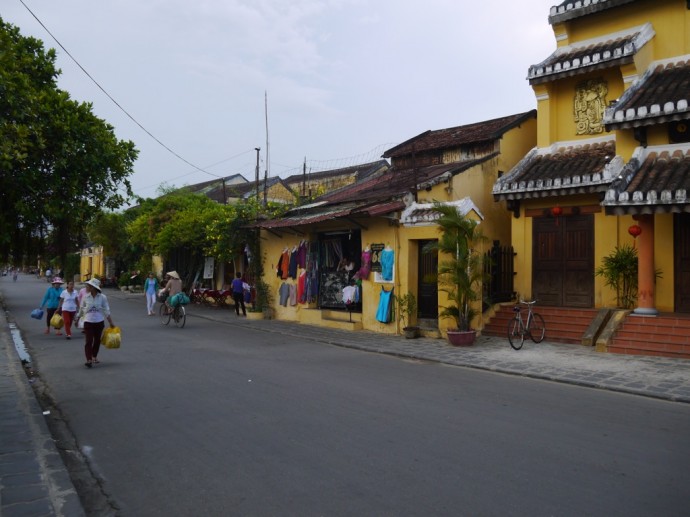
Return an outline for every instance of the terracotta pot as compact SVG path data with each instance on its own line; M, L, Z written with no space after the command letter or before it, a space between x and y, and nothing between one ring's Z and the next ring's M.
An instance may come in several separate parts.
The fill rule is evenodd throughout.
M449 343L454 346L472 346L475 340L476 336L476 330L462 331L455 329L450 329L446 331Z
M409 339L413 339L418 337L419 327L405 327L401 330L403 330L403 334L405 338Z

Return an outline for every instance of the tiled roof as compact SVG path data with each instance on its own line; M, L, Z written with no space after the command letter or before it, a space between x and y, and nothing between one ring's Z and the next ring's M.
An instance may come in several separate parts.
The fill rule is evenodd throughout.
M345 217L375 217L402 210L405 206L403 199L407 193L451 179L455 175L495 157L499 153L493 153L480 159L412 169L400 169L392 168L382 174L360 181L319 197L316 202L294 208L280 219L258 222L256 226L271 229L295 227Z
M498 153L493 153L487 156L477 159L418 168L398 169L394 167L385 173L353 184L324 195L317 199L331 203L358 200L383 200L401 196L416 189L423 189L437 184L472 167L495 157Z
M602 204L605 208L607 214L646 214L690 211L690 144L679 144L675 145L653 146L645 148L639 147L620 175L611 185Z
M604 119L607 129L615 129L662 123L674 120L680 120L690 117L690 55L653 63L641 78L625 91L616 104L606 109Z
M434 203L412 203L402 212L400 220L401 224L408 226L424 226L433 225L439 218L441 214L436 210ZM483 219L483 215L469 197L462 198L464 199L444 203L444 205L455 206L462 215L467 215L470 211L475 211L480 218Z
M633 2L634 0L567 0L558 5L551 7L550 11L549 22L551 25L558 23L599 12L604 10Z
M380 170L389 168L389 163L385 160L378 160L378 161L361 164L353 166L335 169L314 172L310 172L306 175L309 180L321 180L341 176L356 175L358 179L363 179ZM284 179L285 183L289 185L298 184L303 181L304 174L295 174Z
M498 179L493 188L494 200L506 200L532 198L595 192L603 192L623 167L623 161L615 153L615 141L606 136L582 141L563 143L556 143L548 148L536 148L531 151L507 174Z
M597 38L565 46L559 48L541 63L531 66L528 71L528 79L532 85L552 80L556 77L570 76L631 62L634 56L639 49L652 39L654 32L652 25L648 23L642 26Z
M383 154L383 158L392 158L411 155L417 152L446 149L499 139L504 134L511 129L519 125L529 118L536 118L536 109L531 111L471 124L438 130L428 130L388 150Z

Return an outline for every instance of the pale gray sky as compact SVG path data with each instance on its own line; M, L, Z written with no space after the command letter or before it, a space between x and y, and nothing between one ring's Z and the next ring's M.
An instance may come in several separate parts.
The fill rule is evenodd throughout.
M261 173L266 169L265 91L268 97L269 175L282 177L300 172L305 156L309 170L330 169L378 159L385 150L428 129L440 129L523 112L537 107L533 92L526 79L528 67L545 59L557 46L547 17L556 0L423 0L22 0L72 55L129 114L173 151L210 174L195 169L155 142L111 102L55 43L19 0L0 0L0 17L58 51L59 86L77 100L91 102L95 114L114 126L118 138L134 141L141 153L131 180L136 194L154 198L159 183L180 186L238 173L253 180L256 162L256 146L261 148Z

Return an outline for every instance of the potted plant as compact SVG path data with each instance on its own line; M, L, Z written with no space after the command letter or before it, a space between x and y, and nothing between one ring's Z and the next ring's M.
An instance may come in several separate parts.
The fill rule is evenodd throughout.
M473 344L476 336L476 331L471 328L472 321L478 313L477 304L481 299L484 274L482 263L482 255L474 248L486 239L478 227L478 222L464 215L454 206L436 202L433 209L441 215L437 221L441 236L437 242L431 244L428 248L437 250L444 256L444 260L439 262L438 274L440 290L448 295L448 305L442 307L439 317L455 320L456 327L447 329L448 341L457 346L468 346Z
M270 290L270 286L262 279L258 279L256 282L256 298L255 307L256 311L263 313L264 319L272 319L272 308L273 296Z
M408 293L402 296L397 296L395 297L398 308L399 317L403 325L402 331L405 338L412 339L417 337L419 332L419 326L411 326L412 318L417 316L417 302L414 294L408 291ZM406 325L407 322L410 325Z

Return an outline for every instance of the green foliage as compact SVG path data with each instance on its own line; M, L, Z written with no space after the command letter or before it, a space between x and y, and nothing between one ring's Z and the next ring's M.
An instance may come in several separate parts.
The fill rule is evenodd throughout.
M256 299L255 308L257 311L261 311L266 308L271 308L273 301L273 294L271 291L270 287L263 279L259 278L256 282Z
M404 328L412 325L413 318L417 316L417 300L413 293L408 291L405 295L400 296L396 295L395 300L397 304L399 316Z
M484 275L482 264L482 255L474 247L487 240L478 227L477 222L461 214L456 207L436 202L433 209L440 214L437 224L441 235L438 241L426 247L426 251L437 250L446 258L439 263L438 276L442 291L448 295L449 304L439 313L439 317L454 319L459 330L469 330L477 311L474 307L481 298Z
M616 293L616 302L618 307L625 309L633 309L637 303L638 287L638 253L635 247L628 245L617 246L611 254L603 258L602 265L595 269L595 275L603 277L605 281L605 285L611 287ZM655 278L662 278L661 270L655 270Z
M35 256L41 254L44 260L57 256L63 264L68 253L82 243L86 226L101 209L119 208L132 192L128 178L132 173L137 152L132 142L118 141L111 126L93 114L91 105L70 100L69 94L57 88L58 71L55 66L55 51L45 51L39 40L22 36L16 28L0 19L0 141L0 254Z

